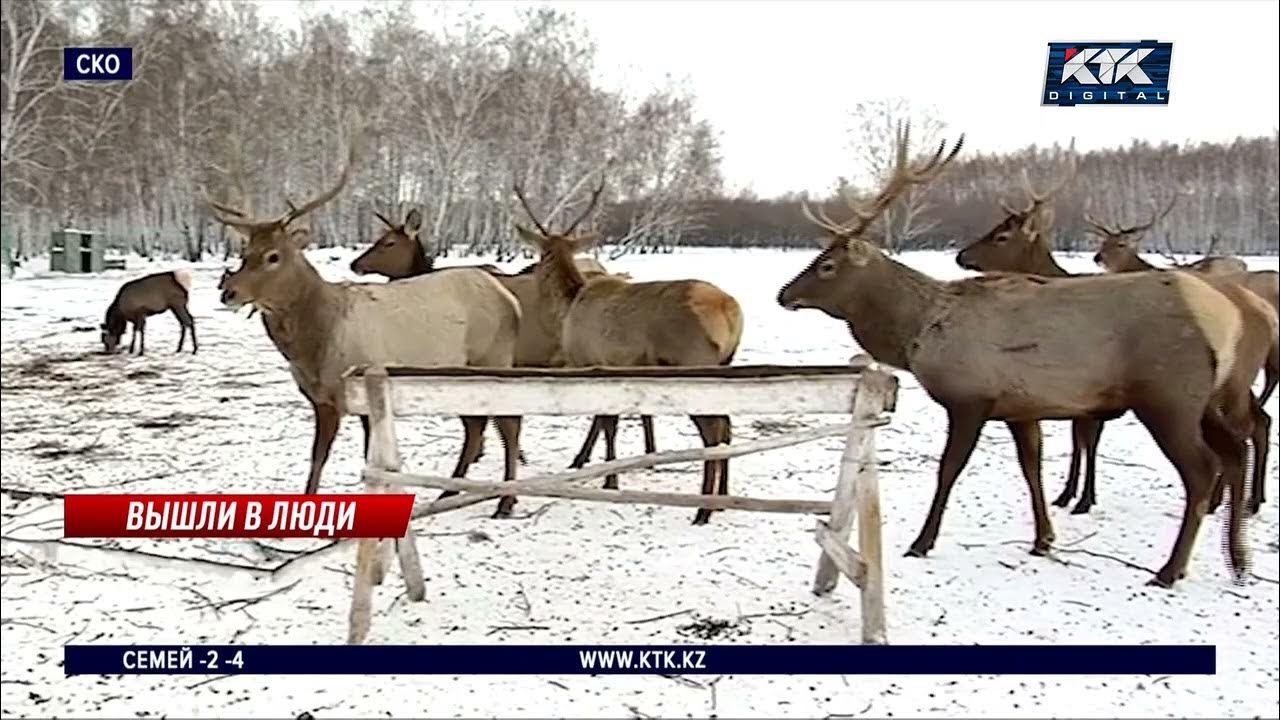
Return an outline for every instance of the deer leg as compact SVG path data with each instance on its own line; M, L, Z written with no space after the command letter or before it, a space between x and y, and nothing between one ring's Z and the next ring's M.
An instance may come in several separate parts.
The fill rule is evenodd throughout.
M504 482L513 482L516 478L516 470L519 460L519 439L521 427L521 416L504 416L494 418L498 429L504 449ZM512 508L517 501L516 496L502 496L492 518L510 518Z
M134 321L131 325L131 336L130 345L128 351L130 355L135 354L135 346L138 336L140 324Z
M198 349L194 322L187 308L183 306L176 306L171 309L180 324L181 328L181 332L179 344L176 352L181 352L187 332L190 332L193 347L192 354L196 353Z
M1148 584L1168 588L1184 576L1191 548L1208 505L1209 495L1221 465L1217 454L1206 442L1201 420L1174 406L1165 408L1155 407L1134 408L1135 415L1146 427L1162 451L1178 471L1184 485L1185 493L1184 514L1171 556Z
M1079 440L1080 434L1077 429L1080 421L1074 419L1072 423L1073 431L1073 438L1070 462L1066 482L1061 492L1053 501L1053 505L1059 507L1066 507L1077 493L1079 481L1080 468L1083 448Z
M1072 514L1086 514L1096 503L1096 471L1097 449L1099 443L1104 421L1092 417L1084 421L1073 422L1073 433L1078 435L1073 439L1073 443L1082 444L1085 464L1085 471L1083 491L1079 501L1072 510Z
M653 417L650 415L641 415L641 421L644 438L644 448L645 454L651 454L656 452L656 445L655 432L653 422Z
M912 557L924 557L933 547L936 540L945 506L955 481L969 459L979 437L990 406L985 403L948 408L948 437L940 463L935 494L925 524L905 555Z
M618 420L618 415L600 415L595 419L600 425L605 437L606 449L606 461L613 461L616 457L616 435ZM618 477L616 473L611 473L606 476L603 489L618 489Z
M1235 579L1239 583L1249 574L1247 539L1242 536L1246 515L1245 480L1247 456L1247 442L1254 429L1254 416L1250 407L1240 407L1243 403L1232 403L1230 417L1226 417L1219 408L1211 406L1201 424L1205 440L1217 455L1222 467L1221 475L1222 481L1230 490L1230 500L1227 539L1225 545ZM1248 397L1248 405L1252 405L1253 399L1251 393Z
M340 416L336 406L328 404L320 404L313 404L315 419L315 428L309 475L305 490L305 494L313 494L317 492L322 470L328 458L330 450L339 426Z
M1264 367L1264 383L1263 388L1258 397L1258 403L1260 406L1266 403L1272 393L1280 382L1280 350L1280 346L1273 345L1267 357Z
M601 424L599 418L593 418L593 422L585 439L583 444L571 463L570 468L579 468L583 467L590 461L590 457L599 436L601 429Z
M464 427L464 443L458 461L451 477L460 478L465 476L468 469L479 457L485 428L489 419L484 416L461 416ZM459 494L457 490L446 490L441 492L437 500Z
M1265 479L1269 448L1269 437L1272 421L1270 416L1262 408L1260 401L1255 400L1252 404L1253 426L1252 441L1253 457L1252 480L1249 494L1248 509L1251 515L1257 514L1265 500Z
M1029 490L1035 527L1035 537L1030 554L1040 556L1047 555L1054 539L1054 535L1046 507L1041 474L1042 435L1038 421L1008 421L1007 425L1013 437L1020 465Z
M363 451L362 456L368 459L370 439L370 420L368 415L361 415L359 416L362 428L363 438Z
M139 346L139 350L138 355L141 356L145 354L145 317L138 320L135 327L138 334Z
M716 415L689 415L698 431L698 435L703 439L703 447L711 447L718 444L721 439L721 425ZM719 462L712 460L703 461L703 495L715 495L719 484ZM712 517L712 512L705 507L700 507L694 515L694 525L705 525Z

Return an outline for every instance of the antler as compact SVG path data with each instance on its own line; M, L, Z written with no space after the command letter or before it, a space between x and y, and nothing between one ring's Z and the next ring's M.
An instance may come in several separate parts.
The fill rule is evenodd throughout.
M1083 212L1083 219L1090 227L1085 230L1104 237L1122 234L1119 229L1111 227L1093 218L1090 209L1092 202L1092 198L1087 198Z
M1171 212L1181 194L1179 193L1174 193L1169 203L1163 211L1158 211L1154 200L1152 203L1153 213L1152 217L1147 223L1119 229L1118 234L1132 234L1141 233L1147 231Z
M570 224L562 234L567 236L573 232L576 228L595 208L597 204L605 185L605 176L602 171L600 183L594 191L593 191L587 206L583 212Z
M351 176L351 172L357 160L360 142L361 130L358 126L354 131L349 142L348 156L342 172L337 181L330 189L316 196L305 202L299 207L288 201L289 210L278 222L279 226L284 227L333 199L345 186Z
M524 195L521 187L519 181L513 181L513 190L530 219L543 236L549 236L550 234L544 225L538 219L536 215L533 211Z
M948 155L943 157L946 147L946 139L942 140L933 157L921 166L909 167L910 121L898 125L896 144L896 159L892 174L874 200L868 205L859 205L846 193L846 201L857 216L850 226L842 226L850 235L859 236L899 196L911 186L924 184L932 180L955 158L962 147L965 135L961 135Z
M393 229L399 226L388 219L382 214L374 209L373 213L376 217L388 227Z
M846 231L843 226L832 221L820 207L819 210L821 217L817 217L810 208L806 200L800 200L801 211L809 221L834 234L841 234Z
M224 224L235 227L247 232L270 227L284 227L332 199L339 193L348 181L358 155L361 128L357 128L352 135L349 148L347 161L336 184L328 190L310 199L301 206L296 206L287 195L284 200L288 210L281 218L268 220L253 220L243 211L212 200L206 193L206 202L213 211L215 219Z

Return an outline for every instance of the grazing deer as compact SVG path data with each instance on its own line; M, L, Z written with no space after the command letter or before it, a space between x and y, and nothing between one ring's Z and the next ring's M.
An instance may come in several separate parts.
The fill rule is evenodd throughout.
M1183 520L1170 557L1150 583L1170 588L1183 575L1219 469L1231 491L1228 554L1237 580L1247 574L1247 544L1244 536L1244 453L1251 428L1249 384L1268 352L1257 331L1280 325L1275 312L1254 295L1234 286L1217 289L1190 273L1142 273L1053 279L1024 274L994 274L946 282L937 280L890 258L863 237L871 224L908 188L931 181L957 156L964 136L944 158L946 142L922 166L908 162L909 127L899 127L893 173L869 206L854 206L855 218L839 225L817 219L805 204L805 215L827 234L828 248L779 292L778 302L787 309L815 308L845 322L858 344L880 362L910 371L933 400L946 409L949 425L935 493L926 522L906 555L921 557L933 549L953 483L967 462L987 420L1004 420L1012 433L1030 494L1035 526L1032 554L1047 554L1054 538L1040 480L1040 420L1115 415L1132 409L1179 472L1187 492Z
M393 223L381 214L374 212L387 228L374 244L351 263L351 270L358 275L379 274L394 280L427 274L434 270L433 260L427 257L420 240L421 214L415 209L408 213L403 223ZM536 309L539 298L536 281L532 274L537 266L535 262L513 274L506 274L493 265L477 266L492 274L498 282L515 295L521 306L523 316L516 350L515 365L522 367L551 367L559 351L560 327L543 324ZM594 423L570 467L583 467L589 459L600 432L599 424ZM590 257L575 257L574 263L585 277L608 274L603 265ZM646 454L657 451L652 416L641 416ZM618 277L630 277L619 273Z
M632 282L609 275L584 276L572 259L599 238L593 233L574 234L577 227L594 209L604 188L603 178L583 213L560 233L553 233L537 219L518 184L513 189L537 231L516 224L520 237L539 250L540 258L533 275L537 282L536 322L562 330L561 350L567 366L712 366L729 364L738 348L743 325L741 308L735 299L712 284L696 280ZM691 416L706 447L730 443L731 425L729 416ZM728 459L704 462L703 495L728 494ZM594 421L604 433L607 460L614 460L617 416L598 416ZM710 519L710 510L699 508L692 523L704 524ZM606 476L604 488L618 489L616 473Z
M1112 225L1097 221L1086 208L1084 215L1086 230L1101 238L1101 244L1093 259L1097 265L1110 272L1149 271L1159 269L1139 256L1138 250L1146 232L1168 215L1175 205L1179 196L1175 193L1162 212L1153 204L1152 216L1147 222L1131 226ZM1208 274L1244 273L1248 271L1247 264L1238 258L1213 255L1220 236L1214 234L1204 258L1190 263L1180 263L1168 252L1165 256L1173 269L1188 270Z
M382 365L511 367L521 315L517 300L485 271L466 268L444 270L416 278L378 285L325 281L302 253L309 242L308 230L290 225L336 196L347 182L356 159L358 140L353 138L345 167L335 185L277 219L258 220L212 202L216 219L247 236L239 268L224 277L221 301L233 309L250 303L258 308L268 335L287 361L298 388L314 407L315 432L306 492L315 493L344 411L343 372L354 366ZM503 417L495 419L505 447L505 480L515 479L521 418ZM465 416L469 438L477 437L487 418ZM464 470L475 457L476 443L465 443L459 464ZM509 516L515 498L503 497L494 517ZM368 449L368 419L363 417L366 453Z
M182 352L188 330L191 336L193 355L198 349L195 326L187 304L192 281L192 273L185 269L152 274L129 281L122 285L107 310L100 331L105 353L116 354L127 323L132 323L131 341L128 350L132 354L137 342L137 355L145 354L145 325L146 317L170 310L181 325L181 334L176 352Z

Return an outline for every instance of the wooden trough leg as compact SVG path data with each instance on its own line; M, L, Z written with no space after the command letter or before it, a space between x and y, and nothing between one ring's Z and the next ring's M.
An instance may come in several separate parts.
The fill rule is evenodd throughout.
M823 550L820 555L813 590L815 594L824 595L836 588L838 572L842 572L860 589L863 643L886 643L883 598L883 577L877 467L873 427L868 426L883 410L892 409L897 380L865 362L853 408L853 423L847 436L829 524L819 521L814 537ZM848 545L855 512L858 516L860 553L853 551ZM853 364L860 364L856 357Z
M385 539L362 539L357 542L356 565L352 603L349 619L349 644L358 644L364 641L370 628L373 585L382 583L389 560L390 543ZM369 452L366 462L368 466L397 473L401 466L394 426L394 418L387 374L383 368L372 368L366 374L366 390L369 400L370 434ZM409 526L404 537L394 539L402 576L405 580L408 599L421 602L425 596L425 586L413 528ZM366 490L370 492L384 492L387 488L385 484L366 482Z

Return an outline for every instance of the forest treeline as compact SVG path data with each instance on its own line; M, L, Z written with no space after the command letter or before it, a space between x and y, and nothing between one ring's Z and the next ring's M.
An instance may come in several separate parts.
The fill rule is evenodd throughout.
M564 222L582 207L603 170L607 179L599 215L592 219L618 253L661 251L683 244L747 247L813 244L814 231L800 213L800 196L761 198L725 193L715 127L696 113L695 99L676 83L632 95L594 82L595 50L589 34L571 15L540 7L522 13L516 28L502 29L473 12L443 3L430 23L422 21L407 2L370 3L352 11L307 17L297 31L283 29L258 15L256 4L223 0L5 0L0 58L0 183L4 229L20 256L44 251L51 229L68 226L100 231L118 250L198 256L235 251L232 237L208 213L208 198L267 216L334 180L358 128L359 168L344 192L310 217L313 235L323 246L368 243L381 228L374 212L393 217L417 206L434 251L450 246L509 255L520 249L510 223L524 216L511 188L518 181L543 221ZM1057 205L1059 246L1084 244L1081 215L1087 201L1096 216L1135 222L1177 188L1187 193L1156 233L1159 246L1192 251L1217 234L1221 252L1275 252L1277 243L1277 135L1222 144L1144 145L1079 154L1079 178L1061 192ZM1054 144L1001 155L966 153L922 195L910 197L882 231L898 248L939 246L984 232L999 216L998 202L1022 203L1021 172L1043 186L1063 170L1067 150ZM124 83L63 83L61 48L76 45L133 47L134 79ZM891 126L900 103L858 104L848 152L851 177L876 175L867 128ZM831 197L819 200L835 219L849 215L837 183L833 177Z

